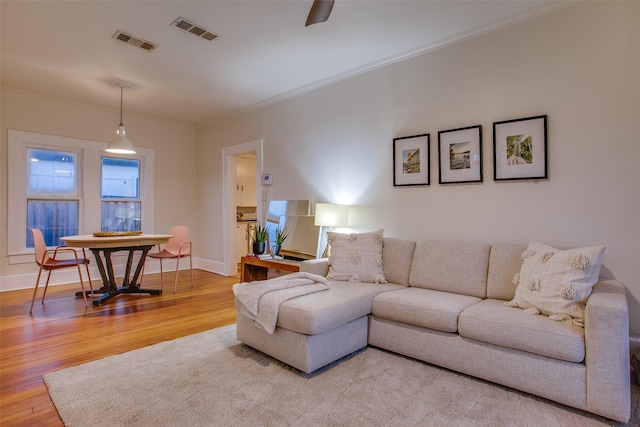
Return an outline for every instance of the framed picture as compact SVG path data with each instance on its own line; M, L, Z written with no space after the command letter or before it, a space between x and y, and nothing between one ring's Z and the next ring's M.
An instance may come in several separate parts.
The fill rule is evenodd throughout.
M548 179L547 124L547 115L533 117L497 122L493 123L494 173L494 180Z
M428 134L396 138L393 141L393 153L394 186L405 186L426 185L430 184L430 134Z
M482 182L482 148L481 125L477 125L468 127L438 132L439 181L440 184L463 183Z

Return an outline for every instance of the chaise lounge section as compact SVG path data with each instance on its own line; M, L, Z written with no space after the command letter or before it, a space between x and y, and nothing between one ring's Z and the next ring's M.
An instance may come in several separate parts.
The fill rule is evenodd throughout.
M371 312L372 299L381 292L402 289L401 285L389 284L355 283L340 281L330 282L331 287L330 291L320 292L295 298L285 302L280 307L275 333L271 335L254 325L254 321L243 315L237 314L237 339L287 364L307 373L312 372L338 359L367 346L368 336L368 316Z
M517 301L514 280L522 268L528 246L523 244L487 244L463 242L419 241L385 238L381 249L384 277L388 283L369 283L329 280L330 290L290 299L281 304L274 335L269 334L254 325L252 320L241 314L237 315L237 339L304 372L311 372L368 345L374 346L513 388L625 423L630 417L630 378L628 335L628 310L624 286L619 281L600 279L583 305L584 319L551 320L547 315L533 315L508 301ZM331 277L332 272L327 259L303 261L301 271Z

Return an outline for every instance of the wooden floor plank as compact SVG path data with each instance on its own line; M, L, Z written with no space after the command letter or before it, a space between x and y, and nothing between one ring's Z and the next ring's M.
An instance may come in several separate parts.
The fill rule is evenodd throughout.
M39 289L32 316L29 312L33 289L4 292L0 294L0 425L5 426L63 426L42 379L44 374L168 340L235 323L232 286L239 281L237 277L227 277L195 269L193 290L187 273L181 271L177 292L173 293L173 283L166 274L163 295L158 296L140 295L121 295L97 307L85 308L83 298L75 298L74 293L80 289L79 283L49 287L44 305L40 302L43 290ZM160 288L160 274L144 275L143 288ZM100 287L94 279L94 288Z

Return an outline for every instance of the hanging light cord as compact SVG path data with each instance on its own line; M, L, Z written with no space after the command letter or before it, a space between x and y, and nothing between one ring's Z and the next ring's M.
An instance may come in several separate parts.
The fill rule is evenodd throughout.
M122 117L123 103L123 88L124 87L120 86L121 92L121 100L120 117L120 125L118 126L124 126L123 123Z

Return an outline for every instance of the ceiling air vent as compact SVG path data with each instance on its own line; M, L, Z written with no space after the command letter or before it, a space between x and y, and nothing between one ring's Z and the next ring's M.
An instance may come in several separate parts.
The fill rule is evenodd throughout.
M148 51L154 50L158 45L154 43L137 38L126 33L122 31L118 31L111 37L122 42L136 46Z
M181 17L179 17L170 24L206 40L211 41L219 37L218 35L200 26L198 26L187 20Z

